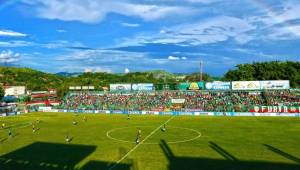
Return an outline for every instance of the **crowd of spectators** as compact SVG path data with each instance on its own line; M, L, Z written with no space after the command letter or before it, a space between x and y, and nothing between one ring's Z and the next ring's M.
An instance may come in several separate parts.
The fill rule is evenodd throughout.
M107 93L83 92L71 93L67 94L59 108L77 110L75 109L98 110L142 110L153 111L176 110L218 111L220 112L231 111L248 111L255 106L259 105L270 106L276 106L280 105L289 106L300 106L300 94L296 92L292 92L288 90L278 90L276 91L237 91L220 91L216 92L212 91L165 91L139 92L115 93L105 92ZM184 103L172 103L172 99L184 99Z

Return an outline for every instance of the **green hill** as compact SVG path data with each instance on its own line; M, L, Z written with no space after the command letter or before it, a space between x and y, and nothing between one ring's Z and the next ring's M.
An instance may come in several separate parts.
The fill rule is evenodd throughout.
M108 86L112 83L153 83L157 84L162 83L191 82L199 81L200 78L199 73L185 74L174 74L161 70L157 70L142 72L134 72L126 74L115 74L102 72L90 73L92 72L84 73L64 73L52 74L39 71L28 68L4 67L0 67L0 83L4 85L22 85L27 87L27 89L34 90L46 90L49 88L54 88L58 90L59 96L63 96L68 89L69 86L84 86L88 85L95 86L95 90L102 90L102 86ZM225 81L242 80L291 80L291 88L300 87L300 62L293 62L289 61L285 62L273 61L271 62L266 62L247 64L240 64L233 70L229 70L221 79L220 77L214 78L207 74L203 74L203 81L223 80Z
M23 86L27 86L28 89L33 90L46 90L49 88L55 88L64 82L64 81L63 77L52 74L42 72L28 68L24 68L6 67L0 67L0 78L1 76L0 82L4 85L13 85L17 86L18 85Z

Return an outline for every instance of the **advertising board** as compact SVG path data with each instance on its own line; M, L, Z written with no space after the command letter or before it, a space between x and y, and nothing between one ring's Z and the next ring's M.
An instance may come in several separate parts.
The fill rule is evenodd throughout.
M290 87L290 81L288 80L271 80L267 81L260 81L261 90L262 89L289 89Z
M83 91L84 90L88 90L89 88L89 86L82 86Z
M163 84L159 83L161 84L155 84L154 87L155 90L176 90L177 88L177 84L175 83L169 83Z
M137 84L132 84L132 90L141 91L152 91L154 88L153 84L149 83L141 83Z
M188 89L190 85L190 83L182 83L178 84L177 88L180 90L185 91L183 90L188 90Z
M258 81L233 81L232 84L232 90L259 90L260 88L260 82Z
M110 84L110 91L130 91L131 89L131 84Z
M81 86L75 86L75 90L81 90Z
M185 99L171 99L171 103L176 104L183 104L185 101Z
M192 82L189 87L188 90L203 90L205 87L205 83L203 82Z
M250 108L250 112L265 113L300 113L300 106L264 106L258 105L260 106L254 106L251 110Z
M231 88L231 82L223 82L219 81L215 81L213 82L206 82L205 87L207 90L230 90Z
M203 82L194 82L190 83L181 83L177 86L179 90L204 90L205 88L205 83Z
M52 107L45 107L39 106L38 110L44 112L50 112L52 109Z

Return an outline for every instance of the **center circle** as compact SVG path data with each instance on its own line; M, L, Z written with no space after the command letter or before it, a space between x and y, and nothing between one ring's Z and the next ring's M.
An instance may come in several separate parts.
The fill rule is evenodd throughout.
M159 142L151 142L151 140L160 140L164 139L169 144L183 143L195 140L201 137L201 133L197 130L189 128L180 127L172 126L168 126L165 128L167 129L164 133L160 130L158 130L144 142L141 144L159 144ZM106 136L110 139L120 142L127 143L135 143L135 139L138 129L142 129L142 141L143 141L145 137L151 133L156 127L152 126L133 126L131 127L127 127L115 128L108 131L107 130Z

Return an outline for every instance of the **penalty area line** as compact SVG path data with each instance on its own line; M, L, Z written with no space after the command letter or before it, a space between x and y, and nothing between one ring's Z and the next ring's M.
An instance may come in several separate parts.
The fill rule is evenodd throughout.
M134 147L128 152L120 159L109 168L108 169L108 170L112 170L113 169L121 162L127 157L136 149L150 137L160 129L163 125L168 123L168 122L174 118L174 116L171 117L165 122L159 126L155 129L148 135L138 144Z

